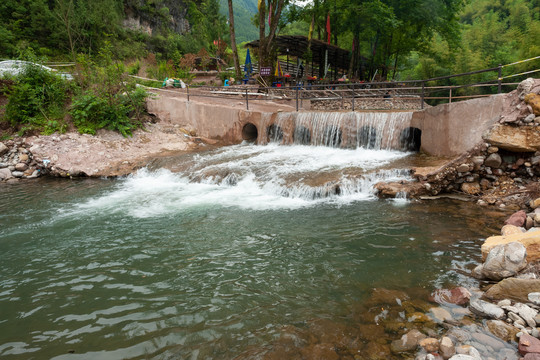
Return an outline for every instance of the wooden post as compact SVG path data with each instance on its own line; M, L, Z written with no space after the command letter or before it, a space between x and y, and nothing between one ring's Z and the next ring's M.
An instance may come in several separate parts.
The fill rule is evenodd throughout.
M449 102L451 105L452 101L452 87L450 87L449 94Z
M248 95L248 90L246 87L245 91L246 101L246 106L247 110L249 110L249 106Z
M189 90L189 85L186 85L187 93L187 101L189 102L190 101Z

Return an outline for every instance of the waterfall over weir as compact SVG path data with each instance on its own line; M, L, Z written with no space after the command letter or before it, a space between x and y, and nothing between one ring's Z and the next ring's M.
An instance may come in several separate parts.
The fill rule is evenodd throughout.
M410 113L299 113L294 114L278 114L277 120L265 124L264 142L258 132L259 146L249 142L196 154L184 154L176 158L157 159L149 167L155 173L142 172L129 181L155 181L149 178L157 176L162 181L174 181L173 188L181 189L182 201L190 205L208 203L247 208L293 208L310 206L323 202L346 203L374 198L373 185L381 181L396 181L409 179L408 160L411 156L415 138L410 130ZM177 174L163 175L162 167ZM150 186L166 187L170 185L158 183ZM178 204L179 198L173 201Z
M412 112L376 112L372 113L364 112L306 112L304 113L279 113L276 120L266 126L266 141L279 143L305 145L324 146L343 148L360 148L380 150L418 150L420 146L420 130L411 127Z

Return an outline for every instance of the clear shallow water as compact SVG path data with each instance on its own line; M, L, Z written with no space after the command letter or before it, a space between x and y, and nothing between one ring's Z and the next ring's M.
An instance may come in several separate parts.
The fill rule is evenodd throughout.
M0 221L0 357L8 359L81 359L160 358L216 359L249 358L252 350L271 348L283 329L322 319L347 324L356 321L351 314L368 299L373 288L399 289L418 297L436 287L472 281L459 272L477 263L482 238L497 231L498 219L486 219L485 211L470 204L446 201L426 203L376 200L368 189L377 178L389 176L399 178L407 175L386 170L409 154L386 151L313 149L319 161L314 161L305 147L244 146L219 149L212 152L157 160L151 168L120 180L42 180L0 187L2 206ZM340 192L320 193L329 181L340 184ZM358 173L366 175L360 180L353 180ZM325 174L314 180L313 173Z

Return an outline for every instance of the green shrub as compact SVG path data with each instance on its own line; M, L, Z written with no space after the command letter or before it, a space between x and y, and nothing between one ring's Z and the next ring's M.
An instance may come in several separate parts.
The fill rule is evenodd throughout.
M114 94L112 98L96 94L91 91L87 91L81 94L74 99L70 112L74 124L80 133L85 133L94 135L98 129L106 129L119 132L126 137L132 135L132 131L137 128L143 126L139 120L144 108L145 101L147 94L145 90L137 87L134 91Z
M141 117L143 113L147 92L142 88L135 87L135 81L126 74L123 64L112 60L111 47L107 44L101 49L97 65L87 58L83 57L79 58L79 68L77 80L80 87L73 99L70 112L74 124L81 133L95 134L97 130L102 128L119 132L124 136L131 136L134 129L142 126Z
M38 130L50 133L57 131L65 131L66 127L64 120L65 110L65 104L69 97L70 89L69 83L65 80L38 65L32 64L28 64L19 75L14 77L14 84L7 90L8 96L8 102L5 109L5 119L14 127L23 129L23 133L29 130Z

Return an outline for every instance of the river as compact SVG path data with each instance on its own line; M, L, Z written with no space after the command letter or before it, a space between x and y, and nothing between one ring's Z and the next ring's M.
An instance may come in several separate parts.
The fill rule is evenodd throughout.
M335 333L335 326L356 330L363 319L358 310L372 302L374 288L401 291L410 298L425 302L432 289L460 284L478 285L466 273L479 262L481 240L497 231L500 221L498 212L486 217L486 210L469 203L441 200L434 202L377 199L370 188L379 179L408 179L408 173L400 166L418 161L422 156L394 150L342 149L319 146L260 146L244 144L193 154L181 154L158 159L132 176L116 179L45 179L0 186L2 204L0 236L0 357L7 359L118 359L122 358L239 359L261 358L278 348L293 357L328 335L325 330L315 330L322 320L328 333ZM356 352L362 353L372 341L367 337L356 336ZM384 334L378 343L386 344L398 335ZM285 349L292 335L302 339Z

